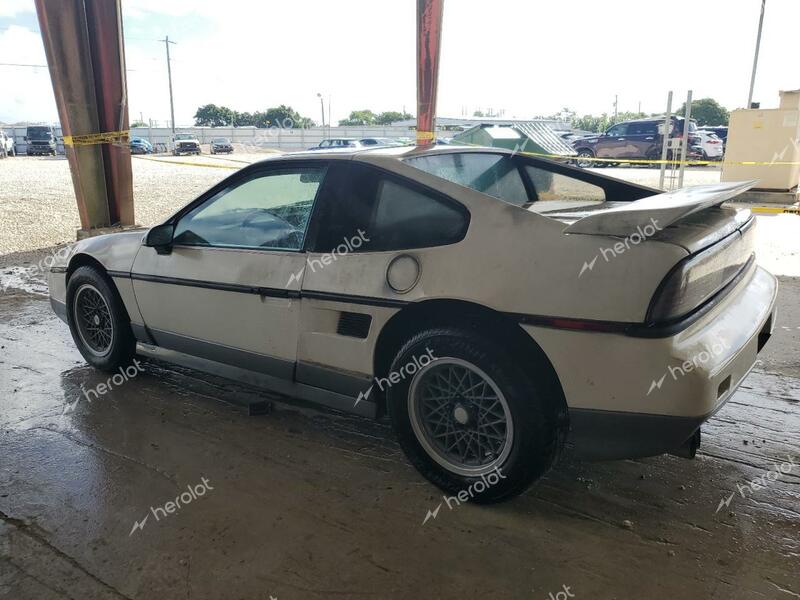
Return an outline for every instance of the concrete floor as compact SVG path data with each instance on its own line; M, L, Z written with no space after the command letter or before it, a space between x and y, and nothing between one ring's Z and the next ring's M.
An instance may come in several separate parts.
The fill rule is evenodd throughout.
M791 599L800 597L800 468L784 465L785 474L772 481L767 474L789 460L800 465L800 311L798 279L781 277L779 324L758 365L724 410L704 427L703 447L694 462L668 456L606 463L580 463L567 456L545 479L515 500L491 507L442 505L435 518L422 522L442 501L442 495L406 463L386 424L276 403L272 414L252 418L235 402L254 396L254 391L179 368L143 361L143 372L90 402L84 394L109 378L85 365L66 328L51 312L37 275L0 293L0 597L16 600L170 599L461 598L601 599L654 598L718 599ZM0 257L0 272L15 273L8 263L36 262L36 256ZM182 505L170 514L158 510L177 498Z

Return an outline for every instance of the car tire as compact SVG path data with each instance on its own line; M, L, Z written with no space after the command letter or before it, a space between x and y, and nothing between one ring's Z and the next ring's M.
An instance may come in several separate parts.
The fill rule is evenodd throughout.
M589 160L585 160L587 158L595 158L594 153L590 150L586 149L582 149L578 151L578 157L575 161L578 166L582 168L587 168L593 166L595 161ZM584 160L580 160L583 158Z
M387 395L389 414L398 442L412 465L428 480L450 495L467 494L469 501L486 504L502 501L523 492L530 484L547 472L560 451L563 439L559 431L557 415L543 394L543 389L502 346L470 332L449 328L423 331L407 341L395 356L387 378L379 379ZM453 457L445 447L454 443L463 456ZM451 382L462 376L457 386L443 383L448 377ZM429 391L434 391L439 397L430 397Z
M110 280L96 268L88 266L78 268L69 278L66 295L68 322L73 339L80 352L87 362L96 368L106 371L115 371L130 364L135 355L136 341L130 326L130 321L120 296Z

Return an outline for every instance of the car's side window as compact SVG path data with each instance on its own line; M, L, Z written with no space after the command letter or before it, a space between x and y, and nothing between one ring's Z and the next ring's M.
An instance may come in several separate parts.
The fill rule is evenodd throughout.
M609 129L607 133L610 136L622 136L627 135L628 129L628 124L618 124Z
M315 167L288 167L255 174L219 192L181 217L176 226L174 238L175 244L183 245L267 249L302 250L314 201L326 171L325 166Z
M453 243L464 236L466 225L465 211L446 201L388 178L382 178L378 183L372 217L366 230L370 240L369 244L365 245L364 250L389 250L408 249L437 246Z
M357 163L339 164L333 162L320 197L320 205L314 216L313 250L320 252L331 252L347 240L359 237L364 241L352 246L352 252L373 252L431 247L452 244L462 240L469 226L470 214L464 206L448 197L381 170Z
M600 203L607 199L603 188L574 178L537 167L529 165L524 168L536 192L539 201L532 204L531 209L537 212L552 210L559 210Z

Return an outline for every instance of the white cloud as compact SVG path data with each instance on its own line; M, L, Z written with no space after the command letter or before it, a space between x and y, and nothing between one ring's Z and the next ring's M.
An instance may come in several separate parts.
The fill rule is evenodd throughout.
M3 0L0 3L0 17L14 17L19 14L35 12L35 6L33 0Z

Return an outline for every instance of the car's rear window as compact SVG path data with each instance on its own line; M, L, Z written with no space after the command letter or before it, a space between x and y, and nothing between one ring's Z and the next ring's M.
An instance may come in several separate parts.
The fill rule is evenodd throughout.
M406 158L406 163L423 171L452 182L520 206L530 202L519 170L512 159L508 155L484 153L452 153Z

